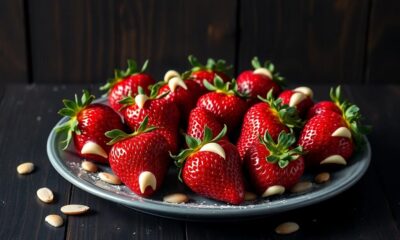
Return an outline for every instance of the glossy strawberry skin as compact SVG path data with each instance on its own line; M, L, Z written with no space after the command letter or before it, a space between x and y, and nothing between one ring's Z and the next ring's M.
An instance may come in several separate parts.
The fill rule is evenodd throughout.
M182 177L185 184L193 191L203 196L207 197L232 204L239 204L243 202L244 198L244 186L240 160L236 147L232 144L226 141L220 141L219 143L226 153L226 159L223 158L216 153L203 151L204 152L197 152L188 157L182 171Z
M300 116L302 117L306 115L308 110L314 105L313 101L312 100L309 96L306 96L306 98L300 102L300 103L295 106ZM282 99L282 103L285 104L289 105L292 95L297 92L292 90L285 90L281 92L278 98Z
M205 80L209 82L211 84L213 84L214 79L217 74L223 81L224 82L228 82L231 80L229 76L222 72L216 72L208 70L200 70L198 71L192 72L190 76L190 79L196 82L200 87L202 92L201 93L203 94L209 91L204 87L203 81Z
M223 93L213 92L209 92L198 99L197 103L197 107L206 109L214 114L220 122L227 125L228 129L234 129L239 126L246 111L248 106L246 101L237 96L233 95L228 95Z
M138 93L138 87L141 86L147 95L150 93L147 87L155 83L155 81L150 75L143 73L137 73L123 79L119 82L114 85L111 90L109 94L108 99L110 105L115 111L119 111L122 106L119 102L125 97L130 95L133 96Z
M340 127L348 127L345 121L340 114L330 111L325 111L311 118L305 125L300 134L298 144L303 147L303 148L306 153L304 157L307 166L314 166L318 165L326 158L332 155L339 155L348 160L351 156L354 150L354 145L353 140L345 137L335 137L331 136L334 131Z
M143 194L140 190L139 183L139 177L142 172L148 171L154 174L156 178L156 192L161 186L171 161L168 152L168 145L163 136L156 132L152 131L147 133L142 133L138 135L121 141L114 144L110 152L109 158L110 160L110 165L114 173L120 178L122 182L138 195L146 197L151 195L155 192L149 185L145 190Z
M173 93L167 85L162 86L159 91L159 95L163 94L169 91L171 92L165 96L165 99L176 104L179 109L181 113L182 122L186 123L191 110L195 107L198 99L201 95L203 91L199 85L195 82L191 80L183 80L188 89L187 90L179 86L175 90Z
M244 163L251 181L252 185L256 190L258 194L261 194L270 187L274 185L281 185L287 189L291 187L298 182L304 171L304 160L301 156L297 159L292 161L284 168L280 168L278 164L274 163L270 163L265 159L271 154L268 150L264 145L260 143L255 143L248 151L244 159Z
M78 123L78 127L81 133L82 134L74 134L74 141L75 147L77 151L80 156L89 160L98 162L103 163L108 163L108 159L94 154L81 154L82 147L84 146L86 142L91 141L96 143L104 149L107 154L112 147L106 144L110 139L105 136L104 133L111 130L116 129L124 130L124 128L120 116L111 108L105 105L101 104L91 104L79 112L77 116Z
M330 111L335 112L339 114L343 114L342 113L341 109L333 102L331 101L322 101L317 103L308 110L307 115L307 119L309 119L316 115L322 114L323 113L327 111Z
M280 120L276 113L270 107L267 103L262 102L256 104L250 108L247 112L244 117L241 131L240 136L237 143L237 146L241 159L243 159L248 149L257 141L259 136L264 134L267 129L273 139L276 139L281 131L289 132L289 130Z
M211 129L212 133L213 133L213 137L217 136L219 132L223 129L223 124L220 123L216 118L213 113L203 108L197 107L191 111L188 119L188 123L187 132L186 132L188 135L198 139L203 139L204 131L205 126L206 126ZM227 141L227 139L224 135L224 139L226 139Z
M124 118L126 123L132 130L138 128L140 124L147 115L148 117L148 122L149 126L153 126L159 128L161 134L167 139L170 144L170 151L175 154L179 147L178 140L178 130L180 115L178 108L175 104L162 98L160 99L151 99L146 101L142 109L141 109L135 104L134 104L123 109L122 114Z
M258 74L254 74L252 70L248 70L243 72L237 77L238 91L242 93L246 93L249 94L249 98L254 101L257 100L257 96L265 97L269 91L269 90L273 89L274 96L276 96L280 93L281 89L278 84L276 84L273 80L268 77L264 75Z

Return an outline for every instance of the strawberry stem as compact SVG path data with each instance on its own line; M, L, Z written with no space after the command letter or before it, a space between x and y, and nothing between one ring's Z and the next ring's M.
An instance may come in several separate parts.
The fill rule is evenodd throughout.
M214 91L218 93L222 93L228 95L233 95L245 98L245 97L249 96L247 94L243 94L238 91L238 87L235 79L231 79L233 81L224 83L224 81L217 75L215 75L214 79L213 84L210 84L207 80L203 80L203 84L207 90L212 91Z
M153 126L148 126L148 116L146 116L140 124L138 128L132 133L129 134L124 132L124 131L117 129L112 130L105 133L105 136L112 139L106 144L108 145L112 145L116 143L125 139L133 137L139 135L143 133L149 132L154 130L158 128Z
M122 81L129 76L145 72L146 71L148 66L149 60L146 60L142 66L143 67L139 70L138 66L135 60L129 59L127 60L128 66L126 70L122 70L116 69L114 71L114 78L109 79L107 83L104 85L100 87L100 90L109 92L116 84Z
M224 73L230 75L230 73L232 69L232 65L227 65L226 61L222 59L215 60L211 58L208 59L206 65L201 64L195 56L189 54L188 58L189 62L192 66L192 68L190 71L190 73L196 72L202 70L204 70L218 72Z
M254 69L263 68L267 69L271 74L272 76L272 80L282 88L286 86L284 77L280 75L280 73L276 71L275 65L269 60L266 60L262 66L257 56L256 56L252 59L251 63Z
M283 131L279 134L277 142L275 142L270 134L266 131L263 137L259 136L259 140L261 144L262 144L269 150L270 154L265 159L270 163L276 164L277 163L280 168L285 168L292 161L297 160L300 156L304 154L301 145L294 148L290 148L296 141L295 136L291 133L287 133Z
M59 110L58 114L71 118L69 120L56 128L55 130L60 133L66 133L67 135L66 139L62 140L61 143L64 151L68 147L72 139L73 133L81 134L80 129L79 131L78 124L77 115L84 109L91 104L95 97L95 96L90 94L88 90L83 90L83 94L79 100L78 96L75 93L74 101L66 99L62 100L65 107Z

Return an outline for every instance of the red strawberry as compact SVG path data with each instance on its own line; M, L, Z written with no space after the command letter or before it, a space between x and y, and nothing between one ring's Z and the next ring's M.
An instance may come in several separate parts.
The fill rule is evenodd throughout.
M330 94L331 101L322 101L317 103L312 107L308 110L307 117L309 119L316 115L320 114L327 111L332 111L337 113L342 114L341 105L344 102L341 95L341 89L339 85L335 90L331 87Z
M165 74L164 81L161 81L156 84L156 87L160 88L158 94L163 95L168 92L170 93L165 96L165 99L172 102L176 104L179 109L181 113L182 122L186 123L190 112L196 105L198 99L202 93L202 91L197 83L189 79L183 80L185 76L181 76L178 72L171 70Z
M188 121L187 134L188 135L194 138L201 139L203 139L204 128L207 126L212 132L212 136L217 136L217 135L223 128L223 124L218 121L214 115L214 114L207 110L199 107L195 107L190 113ZM225 136L223 137L227 140Z
M228 82L232 79L229 77L229 73L232 69L232 65L227 66L225 60L220 59L216 61L211 58L209 58L206 65L201 64L197 59L197 58L191 55L187 58L192 66L192 68L190 71L190 78L200 85L203 93L208 92L203 83L204 79L205 80L212 84L216 76L219 76L224 82Z
M102 90L106 90L108 95L108 100L111 106L115 111L119 111L122 106L119 102L126 96L135 95L139 86L143 88L147 94L149 93L148 86L155 83L154 79L149 75L145 73L146 69L148 65L148 60L146 60L142 67L140 71L139 70L137 64L134 60L128 60L128 68L124 71L115 69L115 77L99 89Z
M64 116L70 117L70 120L58 127L57 131L67 133L67 138L62 142L64 145L63 149L66 149L73 137L76 150L79 155L84 158L102 163L108 163L108 154L111 147L107 145L108 139L104 135L105 132L114 129L124 129L120 116L111 108L105 105L99 104L90 104L94 99L94 95L90 95L88 91L84 90L81 100L75 95L75 101L68 100L64 99L63 101L65 108L61 109L58 113Z
M186 138L189 149L182 151L179 155L175 156L177 166L181 168L182 178L183 182L193 191L203 196L233 204L240 204L244 199L244 186L239 155L235 146L227 141L219 141L226 132L226 127L222 130L220 134L213 139L211 130L206 127L204 131L204 137L203 141L191 137L187 135Z
M312 91L310 88L306 87L301 87L291 90L284 90L284 91L280 93L279 98L282 99L282 103L296 108L300 116L304 117L310 107L311 108L313 106L312 95Z
M264 102L254 104L247 112L244 117L241 132L237 144L238 150L242 160L243 159L247 150L257 141L259 135L263 135L267 130L273 139L277 139L279 133L283 131L288 132L290 128L299 127L303 124L298 116L296 109L287 105L282 105L282 100L278 98L276 101L272 95L272 90L270 90L267 95L266 99L259 98Z
M214 80L214 85L212 85L206 81L204 81L204 85L211 91L214 91L206 94L200 97L197 102L197 107L203 108L213 113L220 122L226 124L228 127L228 129L233 129L239 126L245 113L247 109L247 104L245 100L240 97L236 90L236 84L234 80L231 82L223 83L222 79L217 76Z
M265 96L272 88L274 96L276 96L280 93L282 84L283 86L284 79L279 73L275 71L275 67L270 61L266 61L262 67L257 57L253 57L252 64L255 70L248 70L243 72L237 77L238 91L244 94L247 94L252 102L257 101L257 96Z
M119 130L115 130L107 132L106 135L112 139L109 144L113 144L109 157L110 165L113 171L121 180L128 187L135 193L141 196L150 196L161 187L169 165L171 160L168 154L168 144L163 136L155 131L154 132L154 127L147 128L147 116L133 134L127 134Z
M165 99L164 96L160 96L156 97L157 93L153 92L150 97L144 94L143 90L139 87L139 94L134 97L136 98L128 97L124 98L120 103L125 105L121 111L127 125L132 129L138 128L140 124L147 115L148 117L149 124L158 128L156 131L158 131L167 139L170 144L170 149L174 154L178 149L178 130L180 114L176 105L172 102Z
M279 134L277 142L273 140L270 134L266 130L264 137L265 138L259 137L259 142L252 146L246 154L244 161L247 170L248 170L250 179L253 186L259 194L265 197L277 194L282 194L287 189L291 187L298 182L304 171L304 161L302 155L302 147L290 148L296 141L294 134L282 132Z
M353 153L356 146L360 146L363 142L363 134L367 132L367 128L360 125L361 116L358 107L345 101L344 102L340 101L338 104L341 110L340 114L334 111L327 110L323 111L309 119L300 133L298 144L302 146L307 153L305 156L306 165L315 166L321 164L327 164L332 163L345 165Z

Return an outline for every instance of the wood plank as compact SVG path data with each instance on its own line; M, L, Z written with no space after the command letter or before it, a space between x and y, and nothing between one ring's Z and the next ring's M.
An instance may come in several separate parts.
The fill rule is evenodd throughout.
M24 2L21 0L16 1L10 0L0 1L0 76L1 74L0 82L1 84L10 83L28 83L28 71L26 45L26 40L24 10Z
M296 221L300 226L300 230L295 234L288 236L288 239L398 239L400 235L390 209L385 198L385 195L379 183L379 179L376 173L376 166L381 163L378 159L373 157L372 164L364 177L354 186L343 193L324 202L311 206L275 215L262 219L232 223L217 223L213 224L205 223L187 223L187 239L280 239L280 236L274 233L274 229L278 224L288 221ZM314 86L313 88L317 99L327 99L328 86ZM358 96L363 96L364 100L369 98L361 92L357 91ZM370 138L372 143L380 140L371 136ZM373 144L373 152L380 148Z
M381 84L386 83L399 83L398 71L398 67L400 60L399 51L400 53L400 47L398 43L400 42L400 17L399 13L400 9L400 1L380 0L372 0L372 6L368 38L368 57L366 82L371 83L377 83Z
M165 71L172 68L183 70L188 68L187 56L192 53L196 55L202 60L209 56L220 57L233 63L236 25L236 1L202 1L198 0L190 2L179 0L165 2L140 0L141 1L62 1L40 0L29 6L30 24L32 35L32 51L34 82L103 82L112 75L115 67L125 68L127 58L133 58L141 63L146 59L150 59L150 71L159 80Z
M258 56L262 59L272 59L281 73L291 83L356 83L362 81L364 60L368 11L368 1L353 1L349 0L339 1L330 0L322 1L274 1L250 0L240 5L240 24L239 69L242 70L251 68L250 61L253 56Z
M71 200L71 203L76 203L85 204L91 207L92 214L76 217L71 217L68 222L67 239L162 239L184 239L185 227L183 222L176 221L153 216L137 212L129 208L94 196L74 187Z
M379 180L383 185L383 191L387 198L394 216L397 222L397 226L400 230L400 193L398 190L398 171L400 164L395 154L395 149L398 149L398 136L400 136L400 129L398 125L400 121L400 112L399 114L397 103L400 98L400 85L386 85L384 86L373 86L369 87L363 86L352 87L350 91L353 96L355 102L361 109L361 111L367 122L373 126L372 131L369 136L372 147L372 157L376 164Z
M59 118L56 111L62 106L61 99L65 97L69 97L79 88L58 86L16 85L6 86L4 96L0 104L0 110L2 114L0 120L0 154L2 158L0 172L0 182L2 186L0 190L0 239L64 239L65 226L57 229L45 224L44 219L47 214L54 213L60 213L59 208L68 202L71 185L57 174L48 160L46 149L46 141L51 129ZM37 189L47 186L54 191L56 200L53 204L45 204L40 202L36 196ZM16 168L21 162L33 162L36 166L36 170L30 175L23 176L17 175Z

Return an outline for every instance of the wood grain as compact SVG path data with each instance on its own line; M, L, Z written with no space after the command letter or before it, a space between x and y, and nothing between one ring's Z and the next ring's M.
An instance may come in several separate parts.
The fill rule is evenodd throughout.
M394 179L399 175L397 170L400 165L397 157L394 153L395 149L398 149L398 136L400 136L400 129L398 125L400 121L400 114L398 110L398 106L393 101L400 99L400 89L398 85L388 85L384 86L377 86L369 87L363 86L351 87L349 93L356 104L360 107L366 123L370 124L373 127L369 137L372 147L372 158L375 162L375 166L378 172L379 182L383 184L383 191L388 200L394 216L397 221L397 226L400 230L400 193L398 190L398 181ZM361 92L364 94L357 94Z
M59 86L11 85L6 87L4 96L1 101L0 106L1 115L0 122L0 154L1 158L0 179L0 226L0 239L64 239L65 226L56 229L44 223L44 218L51 213L60 214L59 208L68 202L71 185L59 176L49 162L46 152L46 141L51 129L59 118L57 111L61 104L61 97L70 97L76 88L67 88ZM55 194L55 203L46 205L36 198L36 190L42 187L49 187ZM22 162L32 162L37 166L33 174L22 176L17 174L16 167Z
M168 1L126 1L122 0L112 1L81 1L77 0L67 1L60 1L40 0L29 6L30 24L32 39L33 78L35 82L103 82L112 75L115 67L125 68L127 58L133 58L141 63L146 59L150 59L150 72L159 80L167 69L175 68L182 71L188 68L187 56L192 53L196 55L202 60L208 57L224 58L233 63L234 57L236 1L202 1L198 0L189 2L181 0Z
M28 69L27 62L25 22L24 9L23 0L18 0L14 1L9 0L5 1L0 1L0 76L0 83L12 82L13 83L28 83Z
M366 82L369 83L381 84L386 83L400 83L400 79L398 76L398 68L400 61L400 45L398 44L400 41L400 1L382 0L373 0L372 3L371 15L369 27L368 42L367 69Z
M368 15L368 1L353 1L349 0L339 1L330 0L322 1L274 1L251 0L242 3L240 10L240 25L239 70L251 68L250 61L253 56L259 56L261 60L268 58L275 62L278 69L287 79L290 83L348 83L361 83L363 78L367 23Z
M69 239L184 239L185 227L183 222L157 217L137 212L125 206L114 203L94 196L88 193L74 187L72 192L71 203L87 204L91 209L89 214L83 216L73 217L69 217L68 228L66 238Z

